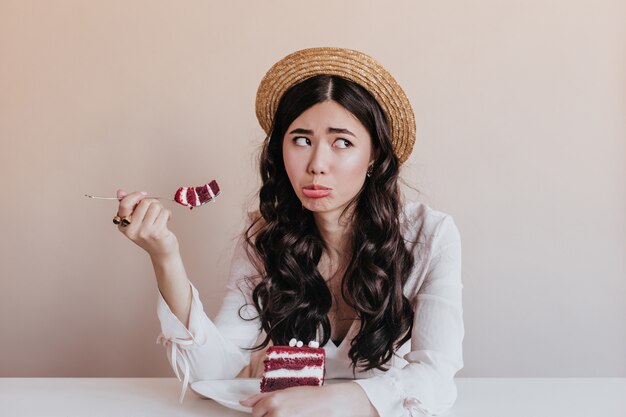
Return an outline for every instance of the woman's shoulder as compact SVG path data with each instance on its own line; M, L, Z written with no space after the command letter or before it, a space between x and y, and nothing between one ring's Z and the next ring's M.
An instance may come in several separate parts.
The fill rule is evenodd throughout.
M456 262L456 256L460 254L460 236L456 225L451 215L432 208L422 202L412 202L405 205L401 222L401 228L407 248L415 255L414 269L404 287L404 294L412 300L417 295L430 269L434 265L433 260L445 251L449 251L447 256L455 256L454 260L449 259L445 262Z
M422 202L416 201L406 203L400 220L402 234L407 241L422 245L433 246L440 244L445 244L456 240L460 240L458 229L451 215L435 209Z

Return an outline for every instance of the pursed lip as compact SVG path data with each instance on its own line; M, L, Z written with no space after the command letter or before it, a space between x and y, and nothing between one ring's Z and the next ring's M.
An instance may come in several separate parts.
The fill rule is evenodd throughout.
M313 185L308 185L302 188L302 192L306 197L311 198L321 198L326 197L331 194L332 188L317 184L311 184Z
M332 188L317 184L312 184L304 187L303 188L303 189L316 190L332 190Z

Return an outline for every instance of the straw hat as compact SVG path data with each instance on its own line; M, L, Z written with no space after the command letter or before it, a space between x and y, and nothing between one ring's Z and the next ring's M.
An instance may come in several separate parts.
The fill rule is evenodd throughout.
M393 148L400 162L403 163L411 153L415 140L416 132L415 117L409 101L404 92L389 72L375 60L366 54L349 49L324 47L300 50L287 56L272 66L259 85L256 100L256 115L263 130L269 135L273 124L273 118L281 98L288 89L305 79L318 75L336 75L354 82L369 91L379 104L387 116L390 126Z

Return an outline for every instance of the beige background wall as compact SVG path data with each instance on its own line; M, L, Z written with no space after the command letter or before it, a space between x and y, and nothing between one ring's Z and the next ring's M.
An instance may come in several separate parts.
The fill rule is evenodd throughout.
M415 152L403 170L408 198L419 198L456 218L464 241L465 376L626 376L626 24L626 3L620 0L578 1L565 0L387 1L158 1L150 0L66 1L0 0L0 261L0 376L171 376L162 347L154 344L159 329L155 311L156 289L148 257L116 231L111 222L116 206L114 202L87 200L83 193L112 195L117 187L170 195L181 185L198 185L215 177L224 190L217 204L191 211L175 206L171 226L179 237L188 271L201 292L209 316L219 308L234 238L240 230L244 212L253 203L256 184L256 150L263 137L254 117L254 97L258 83L271 64L294 49L331 44L363 50L382 61L405 88L417 114L418 136Z

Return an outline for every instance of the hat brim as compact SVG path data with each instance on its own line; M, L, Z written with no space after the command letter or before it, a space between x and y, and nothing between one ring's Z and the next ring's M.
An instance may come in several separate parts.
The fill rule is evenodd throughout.
M300 50L287 56L272 66L259 85L256 98L256 115L263 130L269 135L273 124L273 119L281 97L291 87L304 80L317 75L334 75L350 80L366 89L378 102L385 114L390 125L392 144L395 153L402 164L411 153L415 141L416 129L414 113L407 96L391 74L373 58L358 51L348 49L323 47Z

